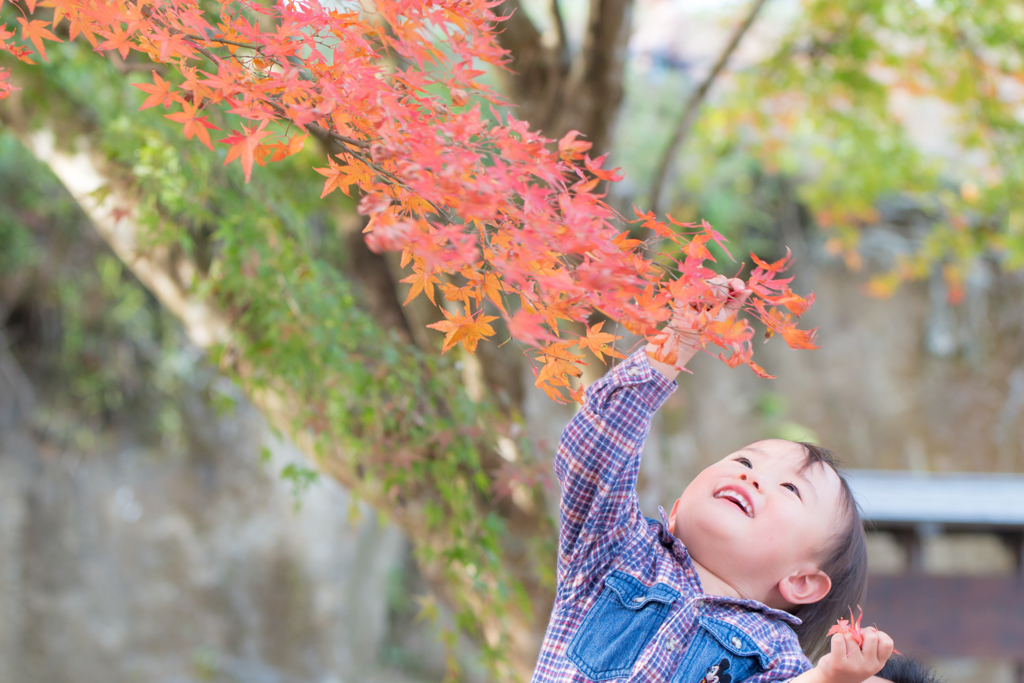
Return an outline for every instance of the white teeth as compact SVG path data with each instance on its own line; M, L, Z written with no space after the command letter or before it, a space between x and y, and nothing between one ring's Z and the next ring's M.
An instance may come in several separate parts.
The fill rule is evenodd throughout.
M715 498L726 498L740 505L749 517L753 517L753 512L751 504L742 496L741 497L737 492L727 489L715 494Z

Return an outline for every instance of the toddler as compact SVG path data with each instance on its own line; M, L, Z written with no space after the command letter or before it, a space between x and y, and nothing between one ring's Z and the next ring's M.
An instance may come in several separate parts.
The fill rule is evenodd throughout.
M685 488L668 515L659 507L660 521L644 518L635 491L641 451L654 413L675 389L678 368L654 361L641 349L588 389L585 404L564 429L553 468L562 487L556 599L532 681L538 683L621 679L654 683L733 683L795 680L799 683L861 683L880 670L892 651L892 639L874 629L865 629L862 648L849 636L835 635L830 650L813 669L803 650L813 657L822 654L830 624L863 599L866 583L866 551L862 525L853 497L825 448L781 440L766 440L749 445L704 470ZM682 367L699 350L694 314L681 309L666 329L679 351L677 364ZM727 309L736 310L749 295L741 280L712 280Z

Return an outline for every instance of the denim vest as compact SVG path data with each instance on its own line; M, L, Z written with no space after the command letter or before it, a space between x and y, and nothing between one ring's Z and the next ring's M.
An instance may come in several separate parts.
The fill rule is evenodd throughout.
M590 680L602 681L629 676L639 656L663 623L672 605L681 598L679 591L661 582L648 587L632 576L617 570L606 576L604 589L569 645L566 655ZM689 642L685 657L672 678L671 683L739 683L767 669L770 659L741 628L709 616L700 616L698 630Z

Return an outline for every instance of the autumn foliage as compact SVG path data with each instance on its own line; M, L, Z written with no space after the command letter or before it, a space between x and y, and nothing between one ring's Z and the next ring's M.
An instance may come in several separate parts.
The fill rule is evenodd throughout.
M46 59L46 42L84 39L98 52L117 52L123 60L134 52L177 73L167 80L153 69L151 83L136 85L148 95L141 108L163 107L191 141L226 151L225 164L239 162L247 181L255 168L298 152L310 134L337 149L317 171L325 178L323 193L358 194L368 245L376 251L401 251L401 266L408 268L409 301L421 295L442 308L445 319L430 326L444 334L443 351L461 343L468 352L497 333L492 323L503 317L511 336L533 360L538 385L556 400L581 396L570 388L588 349L599 359L622 356L615 348L618 329L660 343L659 328L671 317L672 305L693 305L702 343L732 366L744 364L765 375L752 359L753 327L741 317L717 320L720 304L707 281L712 276L710 242L724 246L722 237L708 224L687 224L638 212L634 232L654 236L647 240L635 239L603 199L608 184L620 180L620 173L587 154L591 145L572 132L555 144L507 113L501 98L478 80L488 68L505 68L507 55L494 41L502 21L488 0L380 0L372 5L346 2L325 6L314 0L264 6L247 0L222 4L214 15L192 0L24 0L16 25L0 26L0 49L21 60ZM813 301L794 294L781 274L790 264L790 257L769 264L752 256L755 265L745 280L753 293L744 308L793 347L813 348L813 332L797 328L797 320ZM230 131L217 130L206 112L216 106L238 119ZM0 67L0 99L11 93L10 71ZM586 326L597 311L609 320ZM662 347L662 359L674 363L670 348Z

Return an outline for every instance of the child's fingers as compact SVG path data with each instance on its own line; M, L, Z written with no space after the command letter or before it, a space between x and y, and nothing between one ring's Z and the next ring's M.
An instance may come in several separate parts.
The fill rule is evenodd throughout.
M873 662L877 664L878 669L881 669L884 664L892 653L893 645L892 639L886 634L873 627L869 627L862 630L864 640L862 649L865 657Z
M740 309L752 293L752 290L748 289L745 282L738 278L733 278L728 281L730 288L729 298L725 306L734 311Z
M746 288L745 282L738 278L727 278L721 274L705 281L711 286L714 297L724 304L723 308L729 311L734 312L740 309L752 292Z
M889 635L884 632L878 631L878 639L877 654L879 662L883 663L889 659L894 649L894 641Z
M861 648L861 645L853 634L844 634L844 638L846 643L847 653L848 658L859 660L863 658L863 652Z
M878 648L878 630L874 627L866 627L861 630L863 641L861 648L865 655L874 656Z
M844 635L836 632L831 639L831 647L830 652L842 661L848 657L848 648L846 639Z
M748 289L746 284L742 279L736 278L731 278L729 282L731 289L731 297L744 299L750 296L752 290Z
M731 290L732 294L736 294L740 292L746 288L745 282L739 278L731 278L726 281Z

